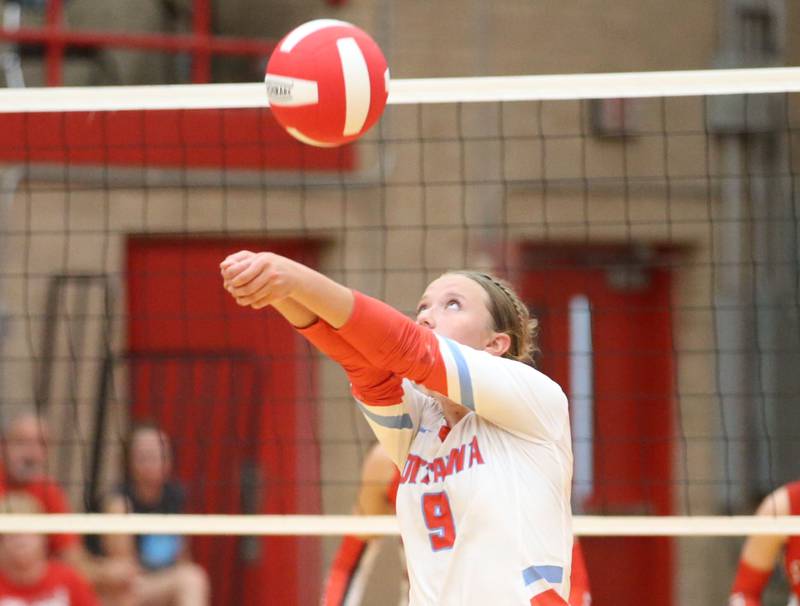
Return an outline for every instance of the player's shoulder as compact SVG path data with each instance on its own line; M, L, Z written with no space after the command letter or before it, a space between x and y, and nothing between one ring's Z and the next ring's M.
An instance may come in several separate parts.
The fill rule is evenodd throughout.
M789 483L778 488L764 498L761 502L755 515L764 516L789 515L793 509L792 504L800 502L800 485L792 485L797 483Z
M566 412L568 408L568 399L561 385L556 381L541 371L534 367L514 360L508 360L514 364L513 368L515 372L526 378L526 383L533 392L537 401L546 405L560 409Z
M20 490L27 493L37 499L42 505L46 512L51 513L60 513L66 506L67 497L66 493L63 489L56 481L49 477L45 477L19 487Z
M566 396L562 387L559 383L540 370L530 365L519 362L516 363L527 369L526 373L532 371L537 378L537 379L546 384L560 396L566 398Z
M506 358L500 358L486 354L498 361L506 371L514 376L527 380L536 385L537 389L546 389L552 393L556 397L566 397L560 384L542 371L531 364L517 360Z

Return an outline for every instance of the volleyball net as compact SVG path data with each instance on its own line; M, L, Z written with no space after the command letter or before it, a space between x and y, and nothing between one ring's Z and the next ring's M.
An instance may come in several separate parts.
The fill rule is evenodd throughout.
M427 282L448 269L470 267L508 277L541 321L539 367L559 382L570 396L575 462L573 497L578 535L693 536L796 533L800 524L795 518L748 518L763 496L798 475L800 411L800 249L798 243L800 68L746 70L393 81L386 113L377 127L356 145L333 149L309 148L288 138L271 118L262 84L0 90L2 205L0 227L0 307L3 313L1 370L2 420L7 427L22 410L37 410L49 424L47 473L65 487L75 511L99 511L104 496L124 479L124 439L132 422L149 420L161 427L172 445L174 476L187 490L186 516L0 516L0 530L258 535L395 534L394 519L347 516L359 485L360 465L374 438L350 399L344 375L308 347L273 313L238 309L221 287L217 263L241 248L268 250L295 257L410 314Z

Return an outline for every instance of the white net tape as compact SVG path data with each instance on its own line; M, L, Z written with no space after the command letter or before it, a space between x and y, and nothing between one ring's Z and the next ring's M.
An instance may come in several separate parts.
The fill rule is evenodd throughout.
M347 534L373 536L399 534L395 516L309 515L176 515L136 514L60 514L36 515L2 514L0 518L0 533L67 533L222 535L333 536ZM703 536L800 535L800 516L575 516L574 521L574 534L582 536Z
M800 68L743 69L601 74L419 79L392 80L388 103L393 104L524 101L574 99L627 98L791 92L800 92ZM230 84L60 88L0 89L0 112L107 111L145 109L198 109L264 107L269 106L263 84Z

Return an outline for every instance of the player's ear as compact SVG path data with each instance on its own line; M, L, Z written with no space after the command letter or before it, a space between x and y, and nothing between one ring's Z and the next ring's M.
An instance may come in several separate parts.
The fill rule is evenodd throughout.
M508 334L495 332L484 347L484 350L495 356L503 356L509 349L511 345L511 338Z

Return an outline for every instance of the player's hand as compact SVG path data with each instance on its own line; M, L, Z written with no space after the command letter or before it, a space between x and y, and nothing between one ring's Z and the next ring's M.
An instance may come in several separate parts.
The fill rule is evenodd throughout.
M296 284L296 264L289 259L269 252L255 253L248 251L241 251L226 258L220 265L224 285L239 305L260 309L290 296Z
M247 250L243 250L226 257L220 264L220 269L223 280L223 285L227 291L231 285L231 280L249 266L249 261L258 254Z

